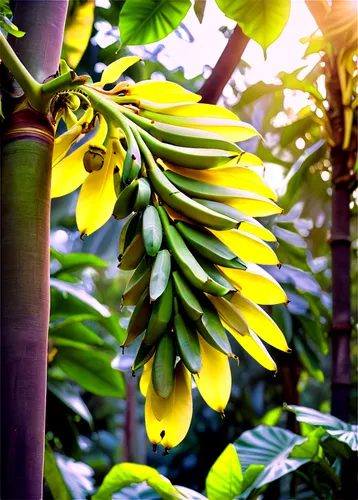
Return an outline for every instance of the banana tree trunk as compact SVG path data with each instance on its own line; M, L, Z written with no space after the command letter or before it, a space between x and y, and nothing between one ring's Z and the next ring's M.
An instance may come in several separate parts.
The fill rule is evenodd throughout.
M16 109L2 133L1 210L1 236L2 240L1 269L2 308L1 321L1 427L2 444L1 499L42 499L47 352L47 338L49 311L49 241L50 219L50 178L53 141L53 127L49 118L35 111L24 101ZM8 37L17 55L33 76L40 82L57 71L60 56L67 5L67 0L52 2L37 1L17 1L15 6L14 23L27 34L21 40Z
M332 220L330 241L332 260L332 328L331 332L332 344L332 355L331 410L332 414L345 421L349 421L350 373L351 369L350 350L351 323L350 284L350 194L347 180L348 166L348 153L342 149L344 126L342 99L340 84L338 74L336 57L326 63L327 73L326 81L327 99L330 107L328 114L333 132L333 140L337 145L331 149L332 177L332 201L331 212Z

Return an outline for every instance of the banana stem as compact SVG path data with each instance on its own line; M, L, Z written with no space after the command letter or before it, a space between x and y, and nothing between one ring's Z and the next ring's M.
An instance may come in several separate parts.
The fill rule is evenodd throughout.
M0 33L0 58L22 88L29 102L33 108L40 112L44 112L41 96L41 86L32 76L20 60L2 33Z

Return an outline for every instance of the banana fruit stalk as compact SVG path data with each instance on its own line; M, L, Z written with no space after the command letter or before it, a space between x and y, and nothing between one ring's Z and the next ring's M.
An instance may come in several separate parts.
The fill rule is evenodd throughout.
M288 301L278 282L256 264L278 264L272 245L276 241L274 235L253 218L282 213L276 202L276 195L250 166L263 164L258 158L241 150L235 142L258 134L225 108L197 103L200 98L171 82L120 83L109 91L102 90L105 84L116 81L120 73L139 59L135 57L117 61L108 67L99 83L82 87L92 105L75 125L56 140L53 171L54 197L66 194L84 182L92 188L86 191L86 206L94 220L90 227L99 227L104 217L100 200L112 209L115 219L126 219L119 240L118 268L129 275L120 305L133 307L122 349L134 342L139 345L132 367L133 374L143 367L139 388L146 398L145 415L147 433L155 449L161 443L167 452L183 440L189 428L192 414L192 376L201 395L209 406L223 415L231 390L230 358L238 359L237 344L268 369L277 369L263 342L283 351L289 350L282 332L258 304L274 304ZM76 149L72 149L81 133L94 127L93 138ZM105 199L96 192L96 176L103 179L102 185L111 196Z

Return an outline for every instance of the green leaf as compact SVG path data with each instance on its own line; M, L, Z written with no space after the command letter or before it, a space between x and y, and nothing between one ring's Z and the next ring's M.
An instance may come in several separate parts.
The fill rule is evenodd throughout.
M300 194L300 190L310 166L316 163L324 157L327 148L327 144L325 140L321 139L306 150L291 168L289 173L285 179L285 183L287 187L285 195L281 199L281 206L283 206L287 212L295 204L298 199Z
M240 462L233 444L229 444L214 463L210 470L206 479L206 490L209 500L220 500L224 498L228 500L233 499L240 493L243 479Z
M317 104L322 102L324 99L321 93L317 89L311 82L309 77L305 77L304 79L300 80L297 76L303 68L300 68L291 73L281 72L278 75L278 77L282 82L285 88L296 90L300 90L303 92L307 92L314 98L318 101Z
M248 467L245 471L242 484L241 491L244 492L250 488L265 468L265 467L266 466L262 465L253 464L248 466ZM243 496L241 494L239 498L246 498L246 495Z
M326 431L320 427L309 433L306 441L303 443L295 446L292 450L289 456L291 458L305 459L307 456L311 457L311 461L317 462L321 458L320 455L322 455L320 444L321 439L326 435Z
M5 16L9 18L12 17L12 12L10 8L10 0L0 0L0 14Z
M121 398L125 397L125 386L122 374L118 371L112 368L110 359L104 352L78 350L67 347L62 347L56 355L56 362L66 375L69 378L80 385L85 389L94 394L106 397L116 397Z
M187 13L191 5L190 0L126 0L120 14L119 26L122 48L127 45L142 45L158 41L164 38L170 33L177 28Z
M79 394L79 388L68 382L64 381L60 381L53 379L49 379L47 386L48 390L64 403L68 407L88 422L91 427L93 425L93 421L92 416L88 408L82 399Z
M311 37L306 37L299 40L303 44L308 43L305 53L303 57L304 58L305 58L309 55L326 50L328 46L327 40L322 36L309 36Z
M55 456L50 445L46 440L45 446L44 463L44 478L48 485L51 491L53 498L64 500L71 500L74 498L71 494L63 478L59 468L57 464Z
M206 0L195 0L194 3L194 11L197 18L200 24L202 23L206 6Z
M320 367L319 359L315 351L308 345L306 341L299 337L297 333L293 337L294 347L303 366L312 377L319 382L324 382L324 375Z
M307 439L297 435L287 430L277 427L267 427L262 425L251 430L245 432L233 443L238 454L242 469L245 472L251 464L262 465L266 468L249 487L245 492L246 495L255 488L259 488L264 485L276 480L285 475L292 472L311 460L311 456L296 458L288 458L294 447L305 442Z
M230 0L216 0L219 7L227 17L236 21L246 35L254 40L261 45L265 53L267 48L280 36L288 20L290 12L290 0L256 0L238 0L234 1Z
M354 451L358 451L358 426L347 423L329 414L323 413L313 409L305 407L292 405L286 407L286 409L295 413L298 421L310 424L310 425L319 426L327 430L328 434L340 441L345 443Z
M319 126L313 119L315 115L312 113L303 117L284 127L282 127L282 131L280 139L280 144L282 147L286 147L294 141L301 137L305 137L305 133L310 132L312 136L312 128L317 132L319 132Z
M59 453L55 453L56 462L66 484L71 494L71 498L74 500L78 500L88 498L88 494L93 491L93 483L94 481L92 477L94 473L92 468L82 462L75 462L73 459ZM63 500L61 496L54 496L55 499Z
M50 286L58 290L63 293L72 295L78 299L83 303L88 306L89 306L90 310L95 311L102 316L107 318L110 317L110 313L107 307L101 304L93 297L89 294L80 286L75 285L71 283L61 281L55 278L50 278ZM85 309L88 310L88 308ZM80 313L80 311L77 312Z
M53 338L65 338L80 342L92 346L102 346L106 343L100 337L89 328L78 321L74 322L72 316L64 321L60 322L50 329L50 336ZM79 318L84 317L80 315Z
M6 31L17 38L22 38L25 34L25 32L19 30L17 26L16 26L4 15L0 15L0 26Z
M97 492L92 498L92 500L110 500L113 494L134 483L140 483L144 481L160 495L160 497L166 500L171 500L177 498L184 498L184 496L173 486L169 480L159 474L156 470L149 466L130 463L122 463L118 465L115 465L105 477L102 484Z
M50 253L51 257L57 260L61 265L61 269L54 274L56 275L63 272L71 273L90 267L96 269L107 268L107 263L95 255L86 253L72 253L66 254L59 252L52 248L51 247Z
M272 426L273 426L277 425L279 421L282 414L282 407L276 407L269 411L262 417L260 418L259 423L263 425Z
M284 86L281 84L269 84L262 82L264 81L260 81L248 87L241 95L239 102L234 106L233 111L235 112L247 105L251 104L260 98L266 95L277 92L277 91L284 90Z

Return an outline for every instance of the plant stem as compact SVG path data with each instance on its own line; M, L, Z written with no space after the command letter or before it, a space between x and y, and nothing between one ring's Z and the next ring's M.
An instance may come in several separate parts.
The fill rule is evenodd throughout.
M211 74L198 93L202 96L202 103L216 104L221 95L224 88L238 64L245 49L250 39L242 32L241 28L237 25L217 63L216 64Z
M3 291L2 302L1 331L1 429L2 442L1 499L42 499L46 388L48 318L50 302L49 283L50 182L54 130L48 117L36 111L24 102L12 115L3 132L1 183L2 187L1 206L2 251L1 258L1 287ZM24 39L12 39L10 43L19 58L36 80L42 82L44 78L56 72L58 65L68 1L49 2L27 0L15 4L14 22L26 32Z
M33 108L39 110L41 103L41 86L32 76L21 62L8 42L1 32L0 34L0 58L8 69L10 71L21 87Z

